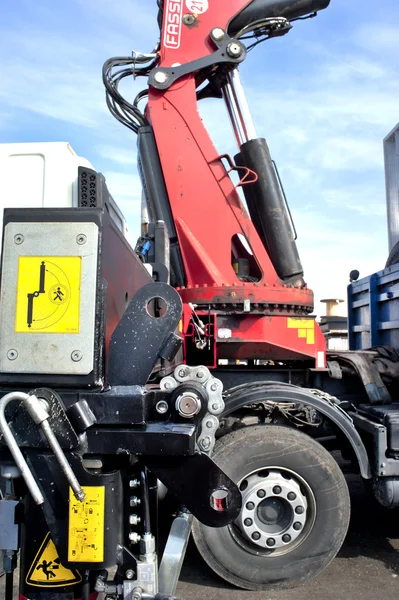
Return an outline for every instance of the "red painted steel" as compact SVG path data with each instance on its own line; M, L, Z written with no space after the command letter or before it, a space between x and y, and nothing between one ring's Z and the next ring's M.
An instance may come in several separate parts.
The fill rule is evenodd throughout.
M182 256L187 285L178 289L184 302L197 304L199 308L211 307L213 312L243 311L241 304L245 298L251 302L250 314L244 314L234 333L241 343L240 356L249 353L261 358L265 351L275 359L308 358L316 359L325 349L324 340L317 334L318 343L304 345L303 338L293 337L286 327L287 316L306 315L313 309L313 293L310 289L284 285L279 278L229 175L198 113L195 73L181 78L165 91L149 88L147 116L153 127ZM159 67L170 67L192 61L212 54L216 49L210 38L210 31L215 27L227 28L229 21L249 3L245 0L213 1L205 12L196 15L194 26L185 25L181 17L188 12L184 0L166 0L161 40ZM248 242L260 274L258 283L244 283L239 279L232 266L233 238L240 233ZM223 357L222 341L218 346L218 356ZM251 322L251 340L245 337ZM199 8L208 4L199 1ZM265 328L265 322L274 324ZM226 342L226 346L232 347L232 342Z

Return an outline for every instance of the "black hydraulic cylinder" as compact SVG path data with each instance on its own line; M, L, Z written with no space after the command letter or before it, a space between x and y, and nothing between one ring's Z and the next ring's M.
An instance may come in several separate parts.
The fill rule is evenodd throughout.
M245 196L250 216L279 277L284 281L295 279L300 282L303 275L303 270L297 248L291 219L265 138L258 138L245 142L240 148L240 154L235 157L237 165L247 167L256 173L258 177L257 181L243 186Z

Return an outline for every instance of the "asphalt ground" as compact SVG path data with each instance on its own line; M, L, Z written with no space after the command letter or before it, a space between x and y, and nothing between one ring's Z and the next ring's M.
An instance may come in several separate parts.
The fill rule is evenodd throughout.
M253 592L240 590L231 586L216 576L204 563L197 552L193 543L190 543L176 595L187 600L350 600L399 600L399 510L389 511L380 507L370 495L366 493L359 476L347 474L352 503L352 516L349 531L344 545L339 554L327 569L316 578L300 587L288 590ZM4 599L4 576L0 580L0 599ZM15 600L19 597L15 588Z

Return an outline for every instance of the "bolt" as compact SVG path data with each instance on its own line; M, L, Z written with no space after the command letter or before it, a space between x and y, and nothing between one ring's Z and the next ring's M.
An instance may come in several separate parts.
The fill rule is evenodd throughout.
M238 43L232 42L227 47L227 52L231 58L238 58L242 53L242 47Z
M281 493L282 492L282 488L279 486L274 486L273 489L273 493L277 495Z
M23 243L24 241L24 236L21 234L17 234L14 236L14 240L15 244L19 245Z
M12 361L16 359L18 357L18 353L17 350L13 349L10 349L7 353L7 358Z
M296 494L293 492L289 492L287 496L288 500L292 501L296 499Z
M72 361L77 362L78 362L82 359L83 355L81 351L80 350L76 350L71 353L71 357Z
M135 488L139 487L140 483L137 479L134 479L130 480L129 484L130 488Z
M154 80L158 83L160 84L164 84L167 80L168 78L168 74L162 71L157 71L154 76Z
M82 245L86 244L87 238L85 234L78 234L76 238L76 240L77 244Z
M126 578L126 579L130 580L133 579L134 575L134 571L132 569L128 569L125 574Z
M135 588L135 590L133 594L133 600L141 600L142 598L142 592L141 588Z
M246 504L246 508L249 510L253 510L255 508L255 504L253 502L249 502Z
M217 41L221 41L224 37L225 33L223 29L218 27L215 27L211 32L211 36L213 40Z
M257 495L259 498L263 498L267 495L266 494L265 490L261 489L257 491Z
M293 525L294 530L298 531L302 528L302 524L299 522L295 522Z
M129 532L129 539L133 545L139 542L141 538L141 536L135 532L131 532L130 534Z
M188 391L177 398L175 406L180 416L187 418L191 418L197 415L201 408L201 402L197 395Z
M271 547L275 545L275 543L276 543L274 538L268 538L266 542L267 546Z
M135 507L142 502L141 501L141 500L135 496L132 496L130 499L130 507Z
M252 539L256 541L260 539L261 535L259 532L254 532L251 537L252 537Z
M211 390L213 391L217 391L218 387L217 383L213 383L211 386Z
M139 524L141 520L139 516L135 514L131 514L129 518L129 521L130 525L135 525Z
M160 400L156 405L156 410L159 414L163 414L162 415L167 413L169 409L168 403L166 401L162 400Z
M195 17L191 14L187 14L183 16L182 21L185 25L189 26L194 24L195 20Z
M298 506L295 508L295 512L298 514L303 514L304 512L304 507L300 506Z
M248 527L252 526L253 522L254 521L250 518L246 518L244 521L244 525Z
M199 443L200 447L204 450L208 450L210 448L211 444L211 440L209 436L207 436L202 439L201 439Z
M287 534L285 534L284 536L283 534L282 541L285 543L289 543L291 540L291 536Z

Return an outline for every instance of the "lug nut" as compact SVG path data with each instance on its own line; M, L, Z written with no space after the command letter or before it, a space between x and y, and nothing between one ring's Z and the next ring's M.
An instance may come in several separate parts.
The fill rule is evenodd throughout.
M244 525L248 527L250 527L253 523L252 519L250 518L246 518L244 521Z
M303 514L304 512L304 507L300 506L298 506L295 508L295 512L298 514Z
M266 494L265 490L261 489L257 491L257 495L259 498L263 498L267 495Z
M298 531L302 528L302 524L299 522L294 522L293 526L294 530Z
M251 537L252 537L252 539L256 541L260 539L261 535L259 532L254 532Z
M255 508L255 504L253 502L249 502L246 504L246 508L249 510L253 510Z
M285 534L284 536L283 534L282 541L285 543L289 543L291 540L291 536L287 534Z
M287 496L288 500L292 501L296 499L297 496L296 495L294 492L289 492Z
M276 543L274 538L268 538L266 542L267 546L271 547L275 545L275 543Z
M283 489L279 486L274 486L273 489L273 493L277 495L280 494L281 494L282 490Z

